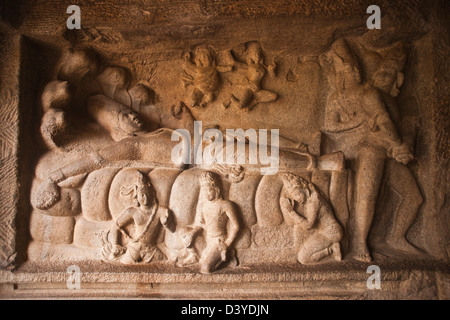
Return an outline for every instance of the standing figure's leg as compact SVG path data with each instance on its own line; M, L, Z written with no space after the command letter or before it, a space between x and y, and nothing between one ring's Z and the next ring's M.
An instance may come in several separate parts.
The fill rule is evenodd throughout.
M356 168L355 186L354 209L352 223L352 230L350 255L355 259L359 261L367 262L371 261L371 256L367 244L367 239L375 212L376 202L380 186L384 168L384 164L386 157L382 151L369 147L362 147L358 153Z
M406 236L407 232L415 220L417 216L419 208L423 202L423 198L414 176L408 167L395 161L389 161L387 168L388 179L388 184L389 188L396 191L402 198L401 202L398 208L394 213L391 227L387 235L386 241L389 246L395 249L408 253L419 253L418 250L407 241Z

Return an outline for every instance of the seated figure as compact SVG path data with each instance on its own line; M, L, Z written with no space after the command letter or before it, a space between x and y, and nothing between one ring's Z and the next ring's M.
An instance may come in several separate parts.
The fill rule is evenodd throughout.
M174 232L174 223L169 209L159 205L157 200L155 191L152 187L147 177L137 170L137 175L136 184L126 187L122 187L121 195L126 196L132 193L136 202L135 206L128 208L122 212L108 232L103 235L103 255L106 260L113 261L119 261L126 264L139 263L147 263L160 260L164 258L162 252L157 248L156 244L161 225L170 232ZM134 235L127 232L125 228L128 224L133 224L135 228ZM121 233L128 241L125 247L120 245Z
M195 225L192 231L184 236L184 242L190 254L184 263L195 262L190 260L194 255L193 242L199 231L203 229L206 233L206 247L202 252L200 261L202 273L210 273L219 268L222 263L226 261L231 246L236 237L239 227L236 211L232 202L222 198L221 192L213 173L206 170L200 178L201 189L206 199L199 204Z

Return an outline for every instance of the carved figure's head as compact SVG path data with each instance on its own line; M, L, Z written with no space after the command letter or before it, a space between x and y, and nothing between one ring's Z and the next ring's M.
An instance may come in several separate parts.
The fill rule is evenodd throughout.
M214 60L212 52L210 48L203 46L199 46L195 48L194 53L194 62L197 66L205 68L209 67L213 64Z
M304 203L311 195L311 185L309 182L302 178L293 174L289 173L282 175L282 179L289 195L292 199L300 203Z
M371 85L394 97L399 96L401 86L403 85L404 79L404 75L402 71L406 63L406 51L403 43L400 42L389 48L380 49L376 52L370 52L375 58L371 59L366 63L368 71L370 74L370 81Z
M119 111L118 120L118 122L120 129L127 133L131 134L142 130L143 128L143 123L139 115L130 109L128 108L123 108L123 109Z
M124 196L132 195L135 202L135 206L139 207L140 206L150 206L157 202L156 194L154 189L150 182L148 177L139 171L137 171L137 176L135 184L127 187L122 187L119 195Z
M246 42L245 46L246 60L247 64L258 64L262 63L263 58L261 45L257 42L256 41Z
M207 171L201 174L200 181L201 190L206 193L205 194L208 201L213 201L221 198L221 193L216 178L212 172L208 171Z
M403 85L404 79L404 74L398 70L398 66L396 61L392 60L387 60L382 62L382 63L378 69L375 73L372 79L372 85L377 88L381 90L394 97L398 96L400 92L399 88Z
M87 108L89 113L103 128L107 130L115 141L119 141L134 135L135 133L143 130L144 124L140 116L129 108L103 95L97 95L89 98Z
M336 40L331 47L330 51L325 54L323 59L334 66L336 80L338 87L345 88L353 87L362 83L362 76L360 70L358 61L352 52L346 40L341 38Z

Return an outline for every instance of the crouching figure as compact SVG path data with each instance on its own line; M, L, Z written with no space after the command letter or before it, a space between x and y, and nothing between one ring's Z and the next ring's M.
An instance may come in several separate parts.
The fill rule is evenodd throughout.
M330 255L336 260L340 261L342 258L340 247L340 242L343 236L342 228L335 218L332 208L326 199L317 189L313 184L293 174L286 174L282 176L284 184L284 191L280 198L280 205L284 214L289 217L304 229L314 231L312 235L306 240L297 257L299 262L306 265L316 263Z

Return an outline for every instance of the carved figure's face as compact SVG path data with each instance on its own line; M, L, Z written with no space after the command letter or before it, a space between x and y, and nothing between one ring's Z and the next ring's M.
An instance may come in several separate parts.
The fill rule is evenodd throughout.
M216 189L212 187L204 187L203 189L205 193L207 201L213 201L218 197Z
M344 64L341 69L339 73L340 79L342 85L345 85L345 87L352 87L357 85L361 83L361 75L358 68L356 66L349 64Z
M397 67L394 63L386 62L377 70L373 77L373 86L380 89L386 93L394 97L398 96L400 92L399 88L403 85L404 77L402 72L397 71Z
M138 189L137 194L137 200L141 206L148 206L152 203L153 199L151 191L149 187L145 186Z
M198 50L200 51L196 52L195 59L196 66L205 67L205 68L211 66L212 62L212 58L208 50Z
M301 188L297 187L294 187L290 192L293 199L294 200L302 204L306 201L306 196L304 192Z
M261 51L258 46L254 45L252 45L248 48L247 49L247 63L250 64L257 64L261 63L262 58L262 54Z
M129 109L125 109L119 112L119 125L122 130L128 133L133 133L142 130L143 126L143 123L141 119L138 114Z

